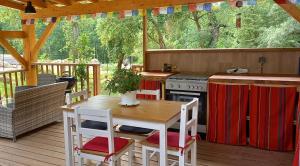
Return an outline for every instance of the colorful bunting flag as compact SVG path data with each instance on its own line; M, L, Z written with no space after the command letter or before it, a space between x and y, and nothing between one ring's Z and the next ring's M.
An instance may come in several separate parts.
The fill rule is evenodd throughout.
M124 19L125 18L125 11L121 11L119 12L119 17L120 19ZM131 13L131 12L130 13ZM132 14L131 14L132 15Z
M160 12L160 9L158 8L154 8L152 9L152 13L154 16L158 16Z
M257 2L256 0L245 0L244 4L243 2L244 6L254 6L258 3Z
M190 4L188 5L189 9L190 12L194 12L197 11L197 5L195 4Z
M176 5L174 8L174 11L175 13L180 12L182 11L182 7L180 5Z
M132 16L138 16L139 14L139 10L132 10L131 14L132 12Z
M182 11L185 12L189 11L189 9L188 5L182 5Z
M218 3L213 3L212 6L211 10L212 9L214 11L216 11L220 9L221 7L221 2L216 2Z
M205 3L203 6L203 10L210 12L212 11L212 4L210 3Z
M286 0L273 0L278 4L287 4L289 2Z
M289 0L290 2L291 3L296 4L300 4L300 0Z
M159 14L167 14L167 7L160 7L159 10Z
M167 14L173 14L174 12L174 7L173 6L169 6L167 9Z
M147 11L149 10L145 11L144 9L139 9L138 12L139 16L145 16Z
M113 12L108 12L107 14L107 18L112 18L114 14Z

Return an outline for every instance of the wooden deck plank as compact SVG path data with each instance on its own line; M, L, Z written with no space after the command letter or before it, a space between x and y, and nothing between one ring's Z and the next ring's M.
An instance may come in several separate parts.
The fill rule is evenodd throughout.
M64 165L64 149L63 128L62 123L57 123L44 128L40 129L21 137L19 137L15 143L8 139L0 138L0 165L7 166L28 166L26 165L39 166ZM248 166L288 166L292 165L293 156L292 152L288 153L265 151L250 147L236 146L214 144L204 141L200 141L198 144L197 156L198 160L197 162L198 166L241 166L239 165ZM136 142L136 156L134 160L134 165L140 166L142 162L141 145ZM122 157L122 165L127 165L127 154ZM155 157L151 161L151 166L157 166L157 158ZM86 165L94 165L92 161L91 163Z

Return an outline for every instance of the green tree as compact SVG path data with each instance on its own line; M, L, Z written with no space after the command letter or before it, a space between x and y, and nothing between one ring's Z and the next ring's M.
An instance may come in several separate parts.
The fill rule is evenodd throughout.
M130 17L122 20L118 19L119 18L102 19L98 19L97 27L96 30L101 42L107 49L109 56L112 61L117 63L117 68L120 69L122 65L123 61L125 57L130 55L133 54L135 49L141 49L142 46L137 44L141 43L138 41L141 40L141 32L140 28L141 24L141 18L139 17Z

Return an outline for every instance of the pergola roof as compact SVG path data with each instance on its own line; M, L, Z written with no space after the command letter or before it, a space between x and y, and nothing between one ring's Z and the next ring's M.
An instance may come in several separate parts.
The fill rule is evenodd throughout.
M33 5L37 10L37 14L22 14L22 19L38 18L42 18L55 17L75 15L92 14L100 12L108 12L128 10L139 9L145 9L157 7L168 6L182 5L186 4L201 3L208 3L217 2L223 0L0 0L0 5L24 11L27 1L31 1ZM286 11L300 23L300 9L294 4L287 3L289 4L278 4Z

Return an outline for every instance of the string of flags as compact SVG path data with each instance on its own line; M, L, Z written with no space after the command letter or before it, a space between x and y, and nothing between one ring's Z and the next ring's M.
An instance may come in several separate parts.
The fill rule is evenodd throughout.
M220 10L222 8L228 5L228 4L232 7L254 6L257 4L257 0L228 0L227 2L205 3L194 4L180 5L161 7L153 8L145 10L141 9L129 10L114 12L103 12L85 15L83 15L77 16L79 15L66 16L65 19L69 21L73 21L78 20L82 18L88 17L95 18L108 18L119 17L120 19L124 19L125 17L138 16L143 16L147 15L149 16L154 15L152 16L157 16L161 14L172 14L180 12L190 11L191 12L200 11L204 11L208 12ZM53 23L57 21L57 17L49 17L51 18L47 18L43 19L43 21L49 23ZM29 19L25 20L22 20L22 24L30 25L35 23L35 19ZM289 0L295 2L296 2L300 1L300 0ZM286 1L284 0L275 0L278 1Z

